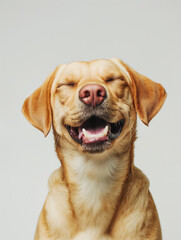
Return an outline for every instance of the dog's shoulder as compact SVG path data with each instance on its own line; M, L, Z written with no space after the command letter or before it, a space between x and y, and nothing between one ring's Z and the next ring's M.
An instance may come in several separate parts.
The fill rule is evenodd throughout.
M71 205L69 201L69 192L67 187L63 179L62 169L60 168L59 168L56 170L50 175L48 183L49 189L48 195L46 199L45 203L39 218L35 239L51 239L49 237L51 234L52 238L53 239L57 239L57 234L59 234L60 239L71 239L71 235L72 235L75 229L75 224L73 220L73 217ZM69 229L69 231L66 230Z
M150 188L149 187L149 181L146 175L138 168L134 166L133 171L133 172L129 177L129 181L135 186L143 188L144 187L146 189Z

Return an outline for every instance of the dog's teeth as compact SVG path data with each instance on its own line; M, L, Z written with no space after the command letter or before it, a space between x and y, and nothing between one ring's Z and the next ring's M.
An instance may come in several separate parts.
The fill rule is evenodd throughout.
M85 137L87 138L88 137L88 133L87 132L83 127L82 131Z
M107 136L108 130L108 126L106 126L103 133L103 136Z
M96 138L100 138L106 136L107 136L108 132L108 126L106 126L102 132L97 134L92 134L88 132L87 132L83 127L82 132L85 138L89 139Z

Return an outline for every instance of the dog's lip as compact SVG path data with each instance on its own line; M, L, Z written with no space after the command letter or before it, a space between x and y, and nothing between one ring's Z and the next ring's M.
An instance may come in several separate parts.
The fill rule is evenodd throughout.
M65 126L73 140L79 143L80 144L90 144L88 145L99 143L99 144L108 141L110 142L115 139L121 134L123 127L124 123L124 119L122 119L114 123L109 122L102 118L96 117L97 116L93 116L84 121L80 126L76 127L71 126L65 124Z

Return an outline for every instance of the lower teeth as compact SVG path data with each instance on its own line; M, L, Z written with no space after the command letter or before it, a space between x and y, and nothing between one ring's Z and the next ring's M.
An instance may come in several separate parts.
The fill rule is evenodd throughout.
M85 138L90 139L96 138L100 138L106 136L108 133L108 126L106 126L102 132L102 133L95 134L91 134L83 128L82 131L83 134Z

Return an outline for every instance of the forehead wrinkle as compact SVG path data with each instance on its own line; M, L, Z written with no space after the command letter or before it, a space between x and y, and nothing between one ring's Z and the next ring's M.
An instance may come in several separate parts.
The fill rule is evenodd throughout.
M79 81L88 74L88 63L86 62L71 62L73 63L69 63L66 67L63 73L62 79L63 77L66 82L66 80L69 81L77 81L77 82Z
M90 71L91 75L95 75L95 77L98 77L104 80L105 80L110 77L111 79L111 77L116 78L118 78L124 75L118 71L118 69L117 64L115 67L115 65L112 61L105 59L99 59L101 60L92 61L90 65Z
M126 69L121 63L116 60L118 59L112 58L113 59L109 59L116 64L120 69L122 73L126 78L126 79L128 82L128 84L131 84L132 80L130 75Z

